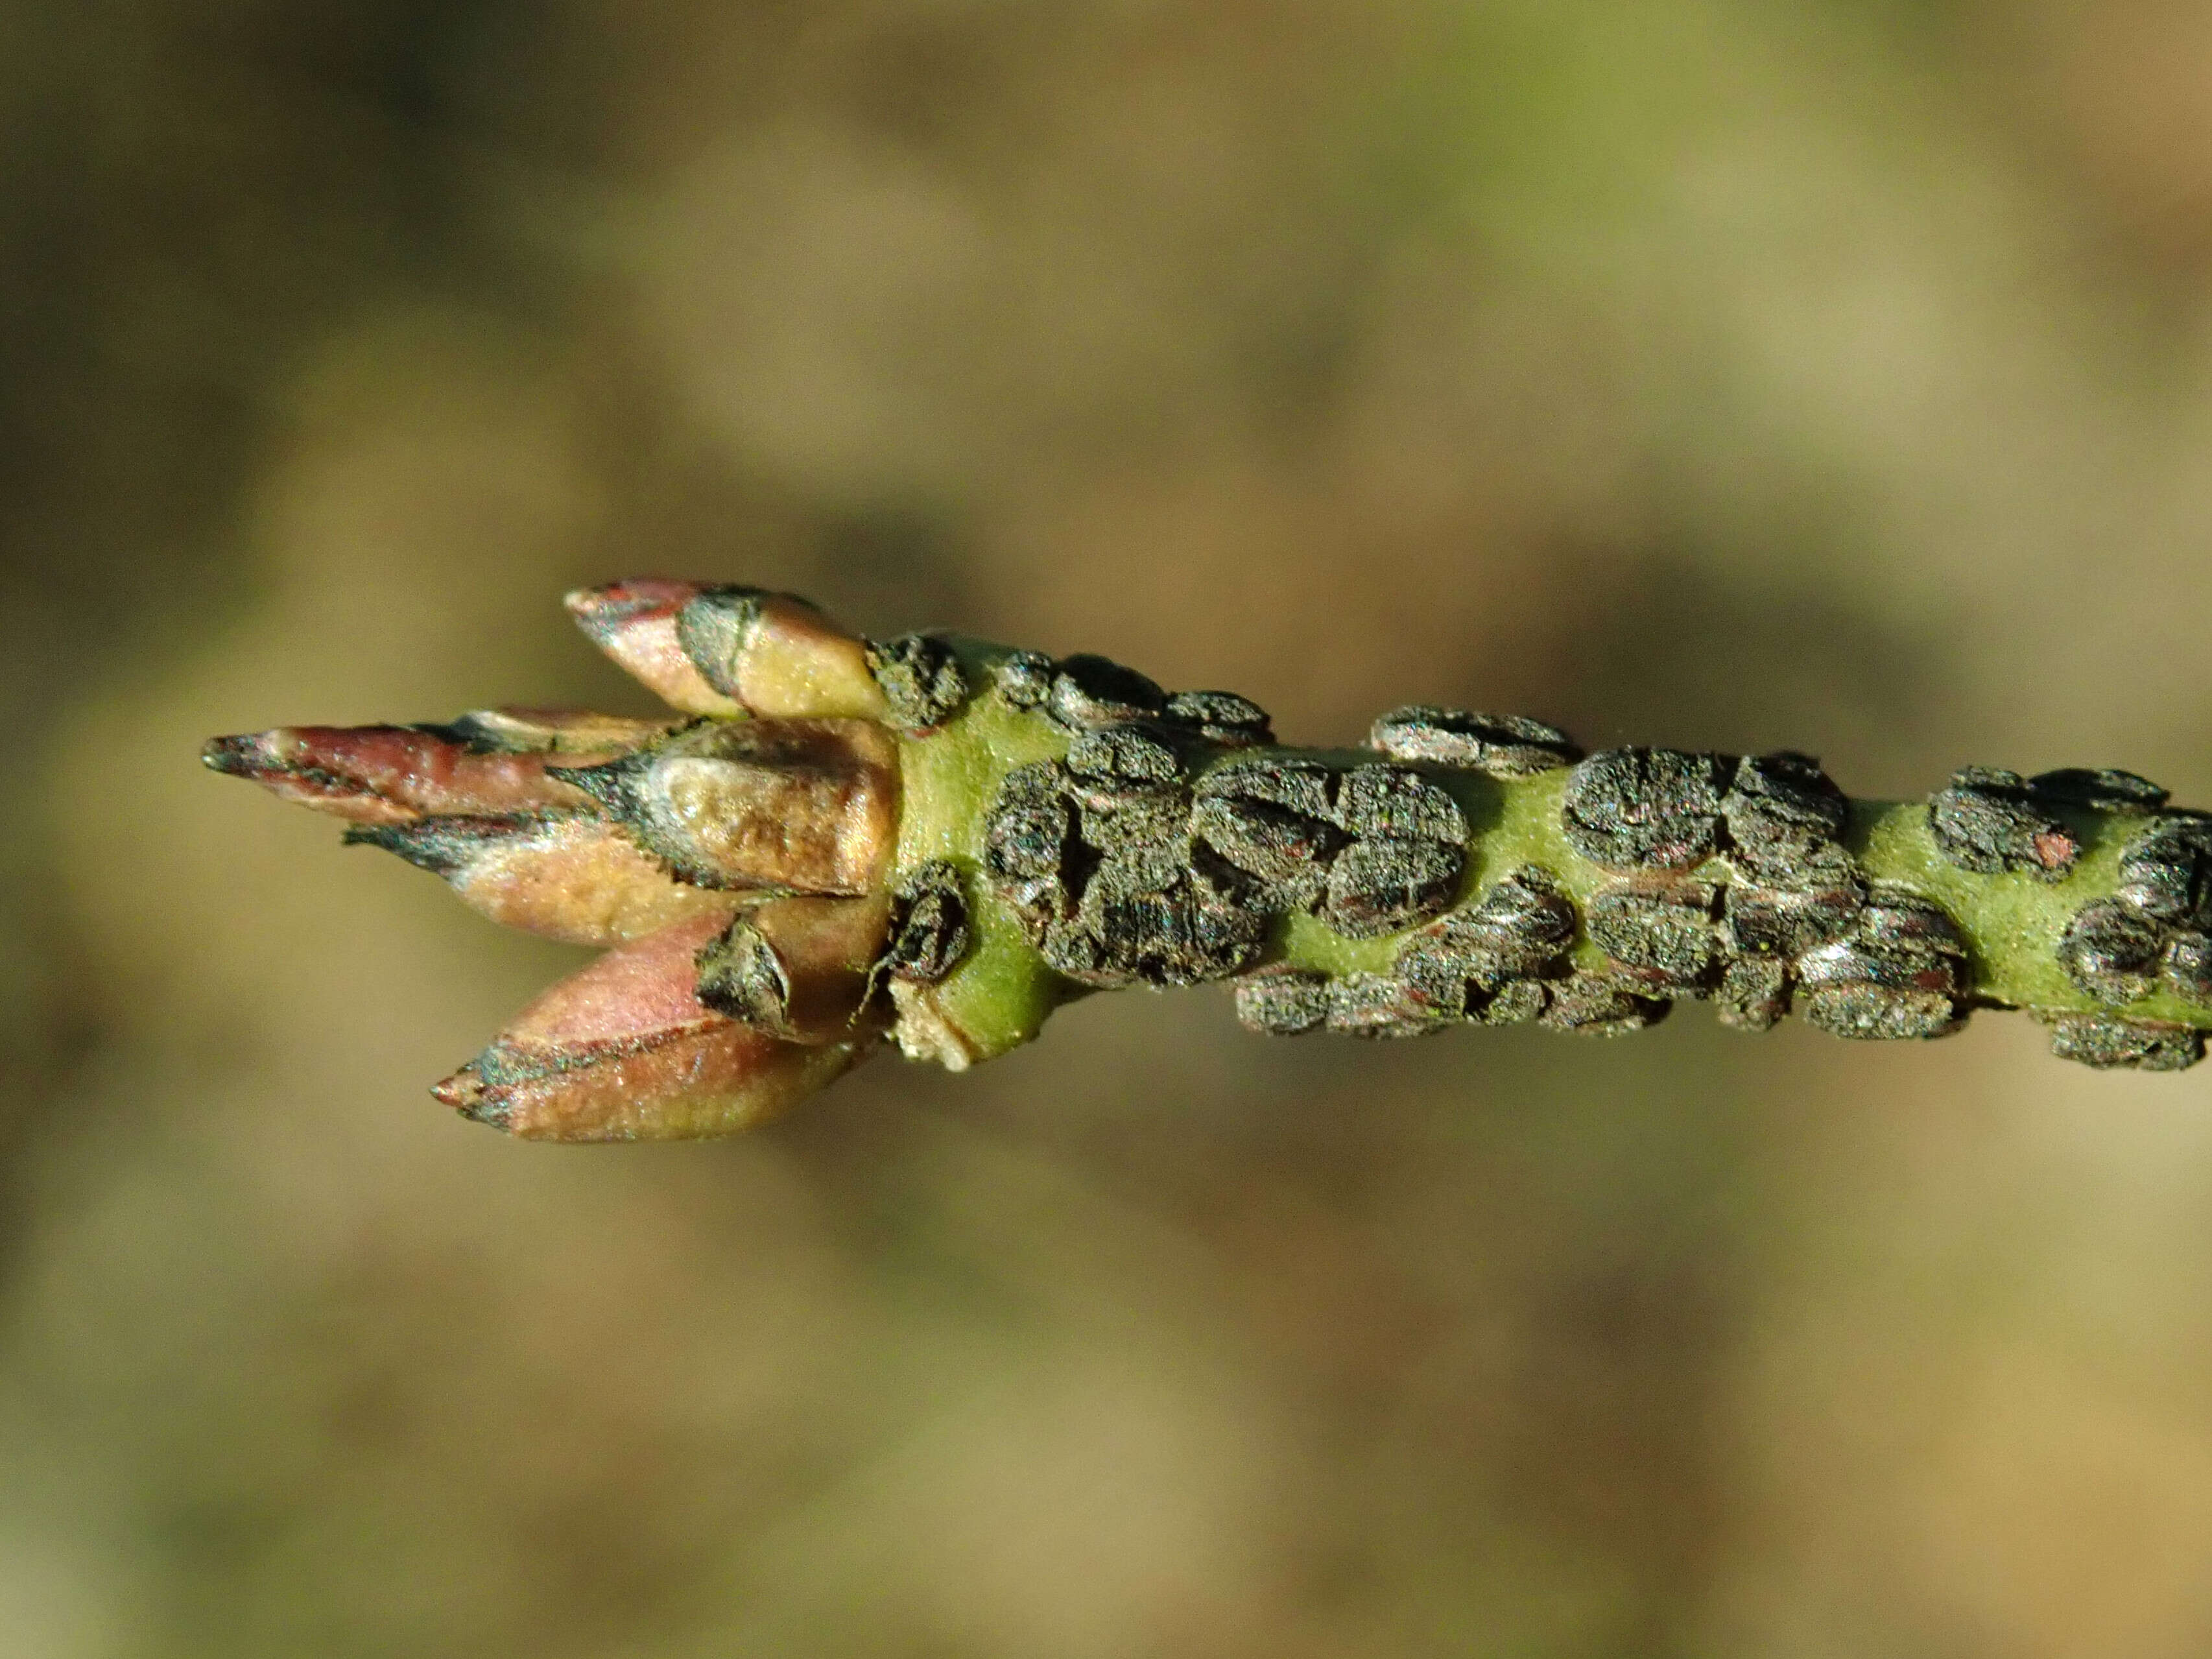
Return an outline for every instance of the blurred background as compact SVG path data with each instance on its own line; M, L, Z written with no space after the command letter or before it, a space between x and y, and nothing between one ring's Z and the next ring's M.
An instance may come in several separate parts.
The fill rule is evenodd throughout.
M561 615L565 586L654 572L796 587L871 632L937 624L1253 695L1294 740L1348 740L1383 706L1418 699L1540 714L1588 742L1814 749L1854 793L1917 795L1958 763L2125 765L2212 805L2212 7L2186 0L0 0L0 704L20 746L0 829L0 1644L22 1659L399 1656L922 1659L2197 1656L2212 1650L2212 1076L2109 1078L2051 1061L2026 1020L1989 1016L1944 1044L1856 1047L1796 1028L1739 1038L1696 1008L1629 1042L1479 1031L1392 1046L1247 1036L1218 992L1104 997L1062 1014L1040 1045L961 1079L884 1058L793 1119L738 1143L629 1150L520 1146L452 1117L423 1091L581 954L494 931L418 874L196 764L200 738L284 722L434 719L501 701L645 707Z

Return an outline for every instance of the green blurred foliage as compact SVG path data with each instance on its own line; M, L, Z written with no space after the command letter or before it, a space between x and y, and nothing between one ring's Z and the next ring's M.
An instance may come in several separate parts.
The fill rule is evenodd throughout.
M576 954L483 928L428 881L192 764L200 737L285 721L434 718L498 702L640 702L561 620L563 586L652 570L797 586L873 630L937 623L1255 695L1295 739L1344 740L1390 702L1455 701L1561 719L1586 740L1811 747L1856 793L1917 794L1957 763L2129 765L2204 802L2212 433L2212 14L2180 0L1135 0L374 5L343 0L0 1L0 690L24 746L0 810L0 1646L25 1656L2185 1656L2212 1643L2212 1127L2203 1079L2101 1078L2048 1060L2025 1022L1989 1018L1945 1044L1858 1049L1798 1030L1734 1038L1695 1012L1626 1043L1480 1031L1393 1047L1246 1037L1217 994L1099 998L1060 1015L1044 1042L963 1078L879 1060L794 1121L731 1146L612 1150L521 1147L451 1119L421 1092Z

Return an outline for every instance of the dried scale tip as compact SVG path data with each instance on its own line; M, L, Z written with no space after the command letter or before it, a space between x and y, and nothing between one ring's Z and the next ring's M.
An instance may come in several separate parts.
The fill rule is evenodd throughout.
M884 948L890 907L884 896L873 896L853 899L795 897L774 900L734 919L695 957L694 989L701 1002L787 1041L814 1044L847 1041L880 1025L869 996L874 964Z
M1850 803L1812 757L1620 748L1589 755L1540 720L1421 704L1391 710L1356 750L1283 749L1263 708L1225 690L1176 691L1096 654L1057 659L931 632L867 641L798 597L740 586L647 578L574 592L567 603L585 633L674 711L660 722L535 708L480 710L440 725L285 728L211 740L204 763L347 822L347 841L380 847L440 877L481 915L607 954L544 994L435 1093L465 1115L526 1137L586 1140L718 1135L768 1119L827 1084L890 1036L909 1055L960 1068L1030 1040L1056 1005L1096 989L1230 983L1242 1022L1267 1033L1409 1037L1463 1024L1527 1024L1607 1036L1650 1026L1682 998L1712 1001L1723 1024L1761 1031L1791 1012L1837 1036L1886 1040L1947 1036L1977 1007L2027 1007L2049 1029L2054 1053L2099 1068L2177 1070L2197 1060L2212 1014L2212 816L2170 808L2163 788L2123 770L1962 769L1923 803Z

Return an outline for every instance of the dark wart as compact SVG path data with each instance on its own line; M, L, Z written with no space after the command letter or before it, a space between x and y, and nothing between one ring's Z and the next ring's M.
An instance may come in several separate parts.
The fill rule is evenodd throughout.
M1613 960L1624 976L1663 994L1693 994L1709 988L1719 964L1721 938L1715 925L1721 890L1713 884L1691 879L1632 878L1609 885L1593 896L1585 918L1588 934Z
M1462 709L1425 705L1409 705L1391 711L1373 722L1368 744L1397 759L1468 768L1496 778L1523 778L1571 764L1583 758L1583 751L1563 730L1525 716L1484 714Z
M1601 1036L1623 1036L1658 1024L1671 1012L1672 1003L1647 995L1643 988L1607 974L1578 973L1551 987L1547 1006L1540 1018L1545 1025L1578 1035Z
M2168 1072L2187 1069L2203 1058L2203 1034L2194 1027L2160 1022L2130 1022L2107 1014L2062 1014L2049 1019L2052 1054L2100 1070L2118 1069Z
M2084 906L2073 918L2059 944L2059 956L2073 981L2100 1002L2117 1007L2148 996L2157 985L2166 949L2166 928L2154 920L2118 900L2100 900Z
M1722 803L1731 765L1729 757L1710 754L1633 747L1601 751L1580 763L1572 770L1562 809L1562 828L1570 845L1591 862L1620 871L1688 869L1721 850L1723 831Z
M910 634L886 641L869 641L866 649L867 666L884 696L895 723L910 733L923 733L942 726L957 713L969 695L965 673L957 656L945 641L927 634Z
M1794 964L1797 1009L1809 1022L1839 1036L1871 1040L1917 1039L1948 1035L1963 1023L1968 1012L1961 998L1965 970L1965 943L1955 925L1940 906L1899 887L1876 887L1849 938L1806 951Z
M1452 1015L1486 1014L1509 988L1559 974L1578 927L1575 910L1547 871L1525 865L1493 884L1479 897L1409 937L1399 949L1395 964L1398 975L1420 990L1439 1011ZM1543 1000L1523 992L1511 1000L1510 1008L1536 1004L1513 1018L1534 1018Z
M2204 927L2212 919L2212 820L2196 813L2172 813L2161 817L2121 853L2115 896L2145 915L2166 923Z
M1249 1029L1265 1035L1300 1036L1323 1027L1332 1007L1335 980L1325 974L1275 967L1239 980L1235 987L1235 1004L1238 1020Z
M1332 1032L1371 1039L1405 1038L1428 1035L1443 1024L1435 1012L1413 988L1392 976L1373 974L1354 974L1336 981L1330 999L1326 1024Z
M1352 939L1376 938L1403 931L1442 913L1453 900L1465 865L1465 849L1450 842L1389 835L1360 838L1338 855L1329 868L1322 908L1323 919L1338 933Z
M1839 842L1849 817L1847 799L1814 757L1793 751L1743 757L1736 764L1722 809L1730 861L1755 879L1779 886L1802 886L1850 876L1850 859Z
M2052 814L2057 802L2044 795L2020 774L1990 767L1967 767L1955 772L1948 786L1929 797L1928 813L1930 830L1940 852L1960 869L1987 875L2023 870L2046 880L2057 881L2071 870L2081 849L2073 833Z
M1060 725L1075 731L1158 718L1165 713L1167 699L1160 686L1141 673L1093 653L1078 653L1059 662L1043 707Z
M1005 658L994 670L994 683L1001 697L1016 709L1027 710L1041 708L1050 696L1055 668L1051 658L1036 652L1015 652Z
M1165 709L1167 719L1193 730L1207 741L1224 747L1245 747L1270 744L1275 739L1267 712L1248 699L1228 691L1202 690L1176 693L1168 698Z
M966 953L969 940L967 902L958 867L947 860L934 860L921 865L896 889L889 945L881 963L884 969L893 978L916 984L933 984L942 980Z
M2067 768L2036 774L2027 781L2031 791L2046 801L2094 811L2127 814L2151 814L2164 807L2170 797L2168 790L2137 775L2122 770Z

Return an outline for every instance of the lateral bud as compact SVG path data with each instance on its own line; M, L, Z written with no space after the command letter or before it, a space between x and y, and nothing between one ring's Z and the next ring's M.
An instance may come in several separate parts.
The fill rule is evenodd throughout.
M285 799L364 824L404 824L438 816L507 816L593 809L591 795L549 769L549 753L488 750L444 726L372 726L358 727L300 726L212 738L202 749L202 763L214 770L253 781ZM577 757L570 764L613 759L622 750L610 747Z
M699 1139L733 1133L782 1114L848 1070L872 1045L872 1033L823 1044L800 1044L771 1036L702 1002L696 990L698 953L725 930L725 919L708 915L685 921L608 953L536 999L482 1054L433 1088L432 1094L465 1115L526 1139L580 1141Z
M802 598L753 588L659 580L635 580L571 592L565 602L581 628L608 655L672 706L691 714L717 716L884 718L888 707L868 667L864 644Z

